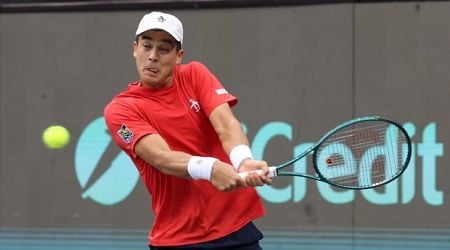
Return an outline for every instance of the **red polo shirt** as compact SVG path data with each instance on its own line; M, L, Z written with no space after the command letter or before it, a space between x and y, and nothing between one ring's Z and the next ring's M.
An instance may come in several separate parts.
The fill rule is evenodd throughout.
M216 157L225 162L230 162L228 156L222 148L221 143L208 118L212 111L218 106L224 103L234 106L237 102L236 98L228 93L214 76L205 66L197 62L193 62L185 65L178 65L175 70L173 84L169 87L157 90L140 87L137 82L131 83L126 90L116 96L105 108L105 120L114 140L120 148L128 154L135 164L141 176L142 180L152 197L152 205L154 216L154 224L149 236L149 243L155 246L172 246L198 243L213 240L227 235L237 230L254 219L264 215L263 205L254 188L246 188L231 192L222 192L213 187L209 181L203 180L188 180L164 174L146 162L134 153L134 147L137 141L145 135L155 133L161 135L169 145L172 150L183 151L193 155Z

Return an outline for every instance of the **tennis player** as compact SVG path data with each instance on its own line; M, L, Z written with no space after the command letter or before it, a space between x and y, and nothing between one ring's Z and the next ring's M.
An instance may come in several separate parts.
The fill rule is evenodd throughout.
M151 196L154 219L154 224L149 234L149 249L231 249L252 250L261 249L259 242L263 237L252 221L264 215L264 206L253 187L271 183L266 162L253 159L246 136L241 129L241 125L230 109L237 103L237 99L226 90L217 79L203 64L196 62L181 64L184 52L183 47L183 27L179 19L172 15L160 12L151 12L143 17L138 26L133 47L133 51L140 80L130 83L127 89L115 96L105 108L105 120L116 144L130 156ZM252 174L244 180L239 177L238 172L255 170L262 169L263 175Z

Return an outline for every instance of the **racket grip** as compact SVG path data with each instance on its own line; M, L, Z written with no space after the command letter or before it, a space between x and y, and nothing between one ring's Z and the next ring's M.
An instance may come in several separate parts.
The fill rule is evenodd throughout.
M249 174L251 172L255 172L259 175L263 174L262 173L262 170L255 170L253 171L237 173L240 175L241 179L245 179ZM268 176L269 178L273 178L273 177L277 176L277 168L275 166L271 166L270 168L269 166L269 172Z

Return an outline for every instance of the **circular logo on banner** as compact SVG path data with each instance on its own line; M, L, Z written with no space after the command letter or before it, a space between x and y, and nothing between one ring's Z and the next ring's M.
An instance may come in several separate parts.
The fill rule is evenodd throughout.
M103 205L114 205L126 199L133 191L139 179L139 175L133 163L128 156L115 145L108 131L103 116L93 121L85 128L80 137L76 146L75 155L75 170L78 181L83 190L81 195L84 199L89 198Z

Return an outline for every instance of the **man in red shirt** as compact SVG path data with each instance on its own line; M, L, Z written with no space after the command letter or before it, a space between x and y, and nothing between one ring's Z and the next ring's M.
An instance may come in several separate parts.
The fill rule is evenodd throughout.
M246 136L241 129L241 125L230 109L237 103L237 99L226 90L216 78L203 64L196 62L181 64L184 52L182 48L183 30L181 22L175 16L160 12L153 12L144 16L138 26L133 54L135 58L140 80L129 84L127 89L116 96L105 108L105 120L116 144L129 155L135 164L147 189L152 197L152 205L154 216L154 224L149 236L150 249L239 249L246 250L261 249L258 242L263 236L251 221L264 215L264 207L253 187L272 183L268 176L268 167L266 162L253 159ZM261 175L251 172L247 178L243 179L237 173L258 170L263 170Z

